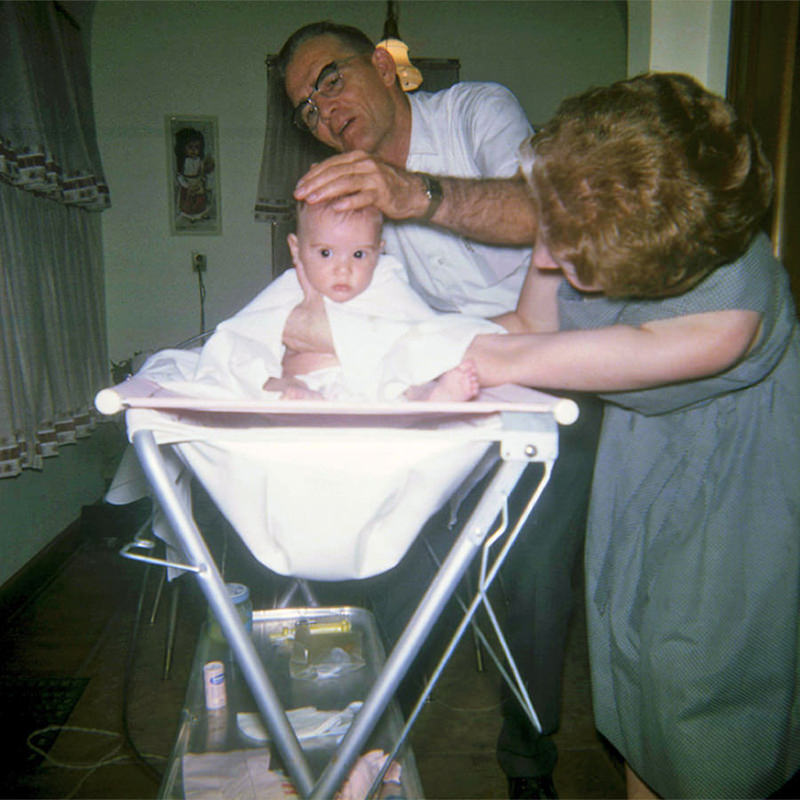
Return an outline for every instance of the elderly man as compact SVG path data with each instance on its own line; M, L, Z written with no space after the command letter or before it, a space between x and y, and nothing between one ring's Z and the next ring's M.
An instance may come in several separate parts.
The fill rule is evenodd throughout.
M406 95L399 86L392 57L355 28L323 22L302 27L288 39L278 58L296 124L340 153L311 168L298 182L294 196L312 203L336 198L339 209L376 205L386 215L386 250L405 263L412 286L436 309L494 317L498 321L515 308L536 233L536 216L518 172L517 150L532 130L518 102L508 90L494 83L462 83L441 92ZM502 571L508 602L506 634L547 735L558 728L562 666L572 599L572 577L581 547L600 411L592 401L581 400L581 421L562 431L560 456L549 485ZM498 761L509 779L510 797L556 797L551 777L557 751L550 737L537 734L513 699L504 703L504 725L498 743ZM391 642L399 636L433 569L420 547L411 549L399 566L373 581L372 604L379 622ZM314 309L308 309L307 324L285 334L294 350L314 349L326 334ZM526 502L541 473L536 465L529 468L509 504L518 506ZM426 525L426 533L443 547L447 537L446 516L439 514Z

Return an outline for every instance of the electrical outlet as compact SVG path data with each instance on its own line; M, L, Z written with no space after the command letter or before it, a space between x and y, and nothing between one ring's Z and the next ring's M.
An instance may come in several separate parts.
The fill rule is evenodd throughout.
M206 254L197 252L192 252L192 267L193 271L200 273L205 272L207 267L207 263Z

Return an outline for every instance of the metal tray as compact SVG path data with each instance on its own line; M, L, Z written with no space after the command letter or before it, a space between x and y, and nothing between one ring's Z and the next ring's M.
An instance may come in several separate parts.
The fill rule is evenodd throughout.
M285 710L312 706L321 710L343 710L353 701L363 700L384 663L385 655L372 614L363 609L351 607L256 610L253 614L252 640ZM239 729L236 718L237 712L256 712L256 705L227 645L212 641L205 630L198 642L176 740L158 796L162 798L183 798L182 759L185 753L220 752L271 745L250 738ZM296 649L295 633L307 624L314 643L329 641L333 646L355 643L364 665L331 677L292 677L303 649ZM221 660L225 665L227 707L210 713L205 707L202 666L210 660ZM379 748L388 753L401 733L403 722L397 703L392 701L374 731L364 752ZM317 779L338 747L336 737L319 737L301 742L313 776ZM400 753L403 795L407 798L423 798L421 783L410 746L406 743ZM271 769L282 769L278 754L271 749ZM295 668L290 664L294 652Z

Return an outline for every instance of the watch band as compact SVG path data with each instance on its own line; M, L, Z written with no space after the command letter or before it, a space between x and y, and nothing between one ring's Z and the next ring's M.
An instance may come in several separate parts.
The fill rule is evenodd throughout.
M430 221L439 207L443 199L443 190L440 181L435 177L426 173L418 173L424 184L424 192L428 199L428 206L424 214L419 217L420 220L426 222Z

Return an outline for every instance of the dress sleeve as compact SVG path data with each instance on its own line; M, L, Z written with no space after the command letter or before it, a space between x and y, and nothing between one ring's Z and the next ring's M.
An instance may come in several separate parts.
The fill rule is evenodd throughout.
M594 328L615 324L640 325L649 321L723 310L753 310L761 314L762 324L758 341L745 358L724 372L696 380L630 392L612 392L601 395L605 401L648 415L661 414L704 403L715 397L745 388L758 382L771 371L786 349L796 322L786 274L782 267L772 256L768 238L759 236L747 252L736 261L718 268L689 292L672 298L644 301L618 302L601 298L582 303L576 293L565 289L559 295L560 310L564 312L564 327Z

